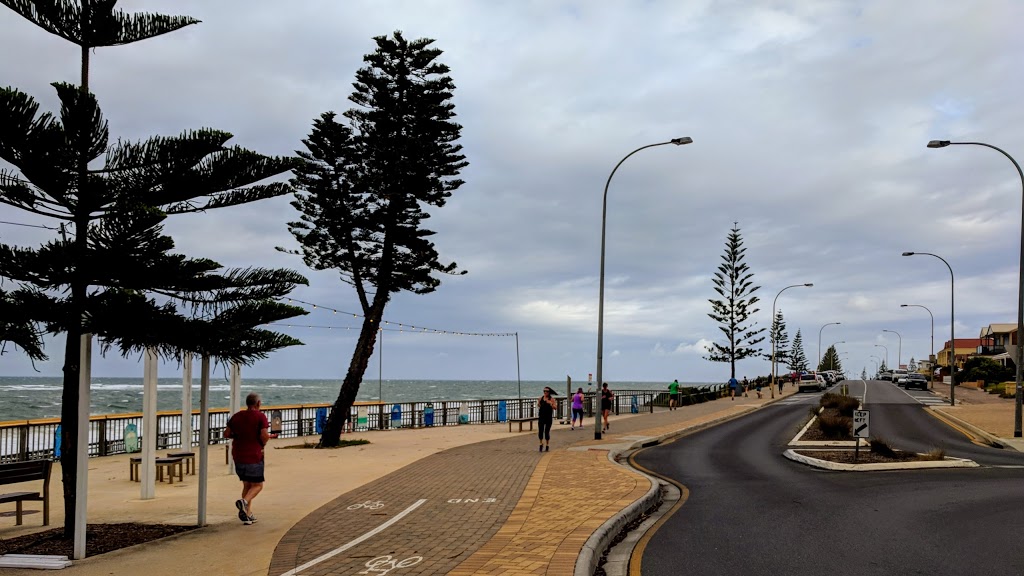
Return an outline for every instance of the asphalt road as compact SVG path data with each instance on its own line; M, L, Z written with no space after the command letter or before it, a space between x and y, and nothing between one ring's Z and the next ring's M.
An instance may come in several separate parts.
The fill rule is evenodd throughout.
M641 451L634 457L638 464L684 486L684 501L651 536L641 553L643 575L822 575L963 574L1024 575L1024 543L1021 539L1024 469L997 467L1024 465L1024 454L984 449L962 440L937 420L923 412L923 405L889 383L871 382L867 386L867 406L871 411L872 435L892 435L889 439L898 448L943 446L951 455L968 454L979 448L991 459L982 468L865 472L824 471L787 460L781 455L804 422L819 394L803 394L677 441ZM851 394L864 394L855 388L851 381Z

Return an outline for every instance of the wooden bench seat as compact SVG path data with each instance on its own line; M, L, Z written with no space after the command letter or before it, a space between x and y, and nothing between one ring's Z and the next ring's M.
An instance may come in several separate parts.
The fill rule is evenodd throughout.
M529 423L529 428L531 432L533 429L533 423L539 419L536 417L524 417L522 418L512 418L508 420L509 424L509 432L512 432L512 423L518 423L519 427L519 432L523 431L523 423Z
M183 457L168 457L166 458L156 458L155 461L156 466L157 482L162 482L166 473L169 483L173 484L175 475L179 481L183 481ZM129 475L131 481L141 481L139 468L141 464L142 457L131 457Z
M0 484L13 484L38 480L43 480L42 492L23 491L0 494L0 503L16 502L16 525L23 525L23 501L41 501L43 505L43 526L49 525L49 484L52 462L48 460L35 460L31 461L0 464Z

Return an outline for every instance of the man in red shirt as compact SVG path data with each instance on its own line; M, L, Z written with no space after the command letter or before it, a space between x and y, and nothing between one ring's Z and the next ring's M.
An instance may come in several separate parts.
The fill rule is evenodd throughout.
M269 422L261 410L261 396L256 393L250 393L246 398L246 409L238 412L231 416L224 431L224 436L233 440L231 449L236 473L243 484L241 498L235 502L239 519L247 526L257 521L252 511L252 500L262 491L264 480L264 452L263 448L269 439L278 437L278 434L269 432Z

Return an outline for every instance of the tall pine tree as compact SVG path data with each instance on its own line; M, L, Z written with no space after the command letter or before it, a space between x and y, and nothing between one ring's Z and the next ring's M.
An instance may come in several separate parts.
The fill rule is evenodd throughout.
M842 365L837 351L833 345L826 350L818 367L818 371L835 370L842 372Z
M180 358L185 352L248 363L279 347L298 344L298 340L259 328L261 324L302 314L303 310L275 301L306 279L291 270L223 270L215 261L172 254L173 240L163 234L162 224L167 216L236 205L286 194L291 190L286 182L259 183L288 170L295 161L264 156L241 148L225 146L232 135L211 129L192 130L176 137L154 137L142 142L112 141L97 99L89 90L90 56L95 48L127 44L167 33L198 22L190 17L126 13L115 9L115 0L0 0L4 5L42 29L81 47L81 84L54 83L61 108L58 115L42 112L34 98L13 88L0 88L0 157L16 169L0 172L0 203L60 221L65 233L36 249L0 245L0 277L14 281L16 288L4 296L4 305L20 301L28 328L41 325L48 334L65 333L61 421L62 465L65 511L65 537L75 532L76 475L77 453L79 359L83 334L96 334L102 351L113 347L127 355L152 347L164 358Z
M788 366L791 371L799 373L807 372L809 367L808 362L804 348L801 331L799 329L793 339L791 349L789 353Z
M780 365L786 364L789 356L789 338L782 310L779 308L773 321L770 333L770 340L774 342L776 363ZM771 360L771 353L765 355L765 359Z
M354 287L363 315L362 327L344 380L321 437L321 447L336 446L340 440L341 427L355 399L373 349L385 308L393 294L404 291L420 294L432 293L440 284L439 274L459 274L454 263L444 264L429 237L435 233L423 227L427 207L441 207L463 181L456 176L468 165L457 143L462 127L456 123L452 101L454 84L431 39L408 40L397 30L391 37L375 36L376 51L363 57L367 65L356 72L355 92L348 99L357 106L344 113L345 122L339 122L331 111L315 120L311 135L303 142L307 150L298 152L303 161L293 182L300 191L292 205L302 213L301 220L288 225L301 247L295 252L314 270L339 270L342 281Z
M721 299L708 299L712 306L712 312L707 315L720 324L719 328L726 338L724 345L714 341L706 359L715 362L728 362L730 366L730 376L734 378L736 374L736 362L746 358L760 356L762 352L758 346L764 339L764 328L755 328L756 322L746 323L760 310L752 307L760 300L754 293L761 287L753 285L753 274L744 260L745 250L737 222L727 237L726 245L722 260L714 276L714 289Z

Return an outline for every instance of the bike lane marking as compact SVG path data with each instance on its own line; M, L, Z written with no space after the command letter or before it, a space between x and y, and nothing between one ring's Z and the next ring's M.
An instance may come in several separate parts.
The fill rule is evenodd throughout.
M280 575L283 576L294 576L303 571L313 566L331 558L367 540L396 523L427 501L426 499L420 499L407 508L379 526L341 546Z

